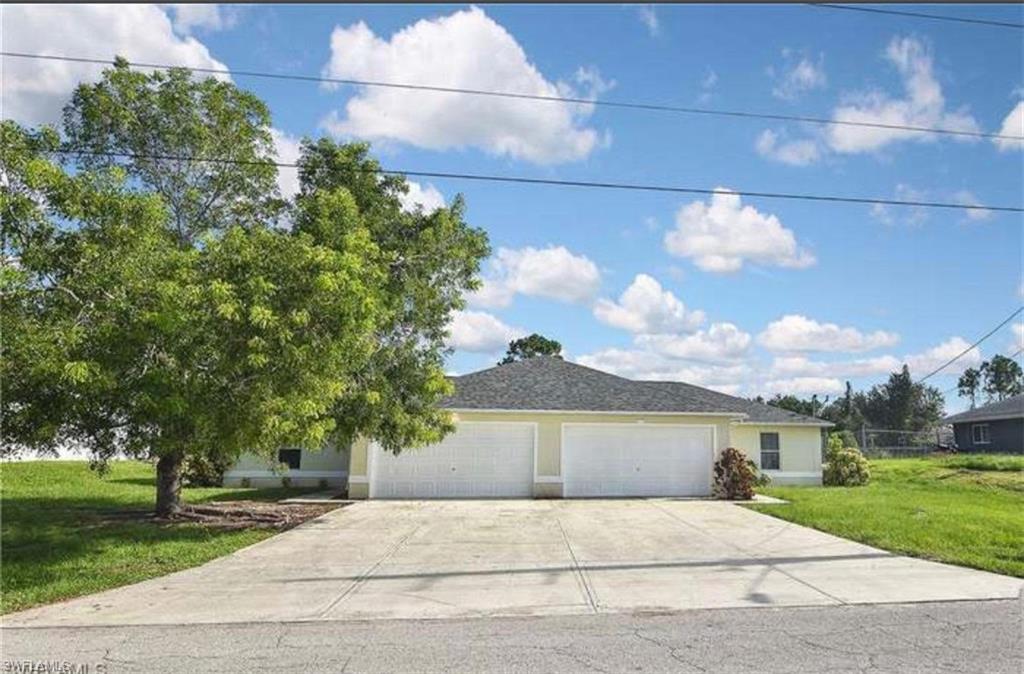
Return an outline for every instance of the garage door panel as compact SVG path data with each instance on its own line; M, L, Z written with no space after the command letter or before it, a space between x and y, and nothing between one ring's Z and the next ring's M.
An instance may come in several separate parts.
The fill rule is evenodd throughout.
M439 444L406 450L396 456L374 447L371 498L464 498L487 497L528 497L532 495L535 430L533 424L513 423L464 423L457 424L456 430Z
M563 429L564 490L567 497L634 496L696 496L710 493L711 459L714 441L714 430L708 427L660 426L619 426L608 424L587 424L583 425L566 425Z

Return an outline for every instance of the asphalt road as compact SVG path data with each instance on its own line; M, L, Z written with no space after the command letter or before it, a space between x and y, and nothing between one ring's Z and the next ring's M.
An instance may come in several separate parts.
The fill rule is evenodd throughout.
M537 671L580 672L829 672L973 672L1019 674L1024 671L1024 602L1013 600L800 608L696 610L669 614L627 614L451 620L279 623L246 623L203 625L6 628L0 631L2 654L0 671L83 671L112 674L123 672L219 672L288 671L319 672L514 672ZM80 669L26 669L26 663L42 661Z

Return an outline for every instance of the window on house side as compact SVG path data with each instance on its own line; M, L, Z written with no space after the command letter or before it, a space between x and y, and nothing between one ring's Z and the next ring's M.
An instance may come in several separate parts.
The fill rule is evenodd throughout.
M990 444L989 424L985 423L986 424L976 424L972 425L972 439L974 444Z
M301 463L301 449L279 449L278 454L278 462L286 465L291 470L299 470Z
M779 434L775 432L764 432L760 434L760 465L762 470L780 470L780 449Z

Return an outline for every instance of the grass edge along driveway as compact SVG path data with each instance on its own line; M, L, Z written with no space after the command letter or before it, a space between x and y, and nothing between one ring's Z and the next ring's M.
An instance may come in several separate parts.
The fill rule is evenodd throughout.
M0 564L0 613L7 613L126 585L196 566L275 535L276 529L223 530L192 523L159 523L145 519L144 514L152 511L155 494L155 471L149 463L133 461L111 461L109 474L103 477L90 470L86 461L30 461L2 463L0 491ZM182 495L187 503L244 499L270 501L311 490L303 489L183 488Z
M790 502L777 505L762 504L746 506L766 514L896 553L1024 578L1024 457L1020 456L961 456L871 460L872 482L864 487L769 487L760 491Z

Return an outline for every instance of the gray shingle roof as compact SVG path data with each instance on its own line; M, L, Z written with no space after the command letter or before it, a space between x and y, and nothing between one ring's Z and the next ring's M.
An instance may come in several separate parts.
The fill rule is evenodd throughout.
M1024 417L1024 394L1023 394L947 417L944 423L958 423L1008 418Z
M645 383L665 388L681 398L686 398L696 402L692 403L706 408L747 414L747 422L798 424L831 425L831 423L814 417L799 414L784 409L707 389L683 382L661 381L649 381Z
M441 404L449 409L637 412L730 414L746 420L781 423L804 423L820 425L826 422L680 382L656 382L631 380L553 357L540 356L452 378L456 392Z

